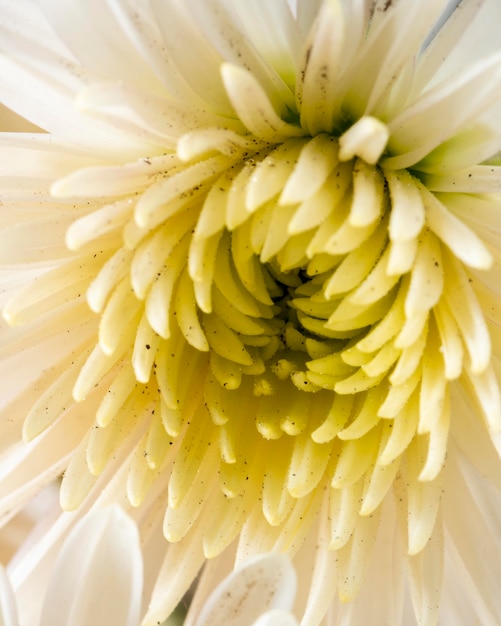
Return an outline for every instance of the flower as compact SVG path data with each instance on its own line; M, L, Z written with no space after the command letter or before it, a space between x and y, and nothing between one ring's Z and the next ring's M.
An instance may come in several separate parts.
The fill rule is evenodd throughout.
M46 132L4 134L1 139L2 184L1 261L3 431L0 458L0 512L6 518L62 471L61 504L76 516L113 502L121 503L140 526L151 602L143 624L161 622L175 607L207 559L215 559L217 577L208 565L202 578L212 587L232 567L227 563L270 551L296 554L302 597L296 609L303 624L319 624L330 609L342 624L358 624L382 615L399 624L410 592L417 624L436 624L442 605L466 618L497 622L501 613L492 585L499 568L498 521L487 502L497 502L499 482L499 217L501 177L495 158L500 148L501 57L497 29L501 15L498 0L431 1L299 0L293 11L284 0L241 2L227 0L71 2L0 1L0 70L3 104ZM27 593L39 567L34 561L16 593ZM53 558L56 543L41 538L39 560ZM459 577L466 596L440 594ZM62 515L51 536L72 519Z
M47 586L40 626L57 626L99 624L113 624L117 626L135 626L139 623L142 589L142 559L138 531L134 523L118 506L93 511L75 526L63 544ZM19 626L16 603L9 578L0 565L0 616L5 626Z

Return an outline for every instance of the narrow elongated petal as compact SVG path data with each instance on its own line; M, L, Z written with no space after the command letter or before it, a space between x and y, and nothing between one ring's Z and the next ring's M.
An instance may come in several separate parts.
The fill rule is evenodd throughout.
M60 501L66 513L44 518L9 566L22 624L157 626L187 610L186 626L332 623L336 626L499 623L501 612L493 590L499 525L495 488L500 487L501 414L500 245L501 55L496 27L501 18L499 0L290 0L0 0L0 101L13 112L0 108L0 527L10 521L45 484L61 476ZM443 604L452 614L441 613L442 585L462 597ZM83 518L59 553L63 537L76 518ZM12 602L7 599L4 621L16 619ZM481 552L476 553L474 528L482 529ZM38 614L50 575L41 622ZM135 521L111 505L120 503Z

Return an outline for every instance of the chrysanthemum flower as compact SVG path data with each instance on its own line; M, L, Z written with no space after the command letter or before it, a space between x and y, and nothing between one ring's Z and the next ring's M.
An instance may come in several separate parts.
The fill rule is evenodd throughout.
M115 500L130 509L141 529L146 561L146 590L154 588L143 624L158 624L172 611L208 558L200 588L214 586L234 562L264 552L288 552L301 562L296 613L304 626L320 624L329 611L331 624L435 624L445 606L445 623L498 623L501 613L496 586L500 568L499 521L489 508L498 503L500 406L499 402L501 171L494 157L501 148L501 6L498 0L463 0L456 8L445 0L299 0L293 11L285 0L71 0L0 0L0 95L5 105L45 131L1 136L1 299L3 314L1 363L0 514L5 520L45 484L64 471L60 503L68 512L12 574L18 595L26 594L73 518ZM414 618L407 613L408 596L412 597Z

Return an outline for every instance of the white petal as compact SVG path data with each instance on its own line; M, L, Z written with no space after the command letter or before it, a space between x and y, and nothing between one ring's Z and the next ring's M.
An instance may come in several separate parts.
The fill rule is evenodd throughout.
M440 607L440 600L443 576L444 540L441 520L439 519L429 541L418 554L409 557L408 561L410 589L417 623L420 626L431 626L436 623Z
M403 71L405 66L413 57L446 4L446 0L439 0L432 2L418 3L412 2L380 3L381 7L375 7L366 40L360 48L360 52L353 61L353 77L346 101L346 108L357 116L366 115L380 116L384 109L390 91Z
M312 574L308 572L302 577L302 563L299 561L300 589L305 577L310 586L303 615L303 623L320 623L323 615L327 612L337 593L335 586L331 582L336 579L337 557L335 550L328 549L331 538L331 525L328 514L329 500L329 494L327 490L323 508L321 513L318 537L315 546L314 562Z
M285 555L277 554L269 554L250 559L238 570L234 572L223 581L212 594L202 610L194 626L237 626L244 623L251 623L259 617L265 610L278 609L290 610L294 601L296 586L296 576L290 561Z
M3 567L0 565L0 626L19 626L16 603L9 579Z
M497 27L501 19L501 6L498 0L455 0L449 4L457 4L452 14L433 39L419 61L413 86L413 93L419 93L424 89L427 83L437 83L444 78L462 70L466 65L486 56L498 48L499 44L499 31Z
M65 4L65 9L62 11L58 0L38 0L38 3L56 34L78 60L82 66L99 76L108 76L116 80L122 80L149 89L157 87L157 79L141 58L116 21L106 2L99 0L91 0L84 2L77 0L68 0Z
M283 121L275 110L263 87L251 73L244 69L237 66L225 63L221 69L224 84L231 102L239 117L248 129L258 138L270 142L278 142L290 137L296 137L304 135L304 130Z
M162 36L163 56L166 50L168 57L185 83L201 102L206 103L211 110L223 113L229 113L230 109L229 103L219 76L219 67L224 60L208 39L201 33L196 21L196 15L204 9L204 5L200 4L196 12L191 11L186 2L176 1L166 3L160 0L152 0L151 7L157 24Z
M385 172L385 177L388 182L392 205L391 210L389 230L390 240L395 241L408 243L418 236L425 222L425 213L422 199L414 179L405 170L397 173Z
M342 50L344 42L344 24L342 7L339 0L329 0L324 2L316 18L314 26L304 46L300 74L302 80L298 81L296 98L301 106L301 123L313 135L322 131L331 132L338 112L336 108L337 82L339 67L342 61Z
M457 218L432 194L424 186L419 185L426 212L426 220L429 227L450 249L457 259L472 268L486 270L491 269L493 262L493 258L487 247L476 234L476 233Z
M374 164L378 161L386 146L389 136L388 128L381 122L375 118L367 116L361 118L342 135L339 140L340 147L339 158L342 161L351 160L354 156L358 156L369 164Z
M297 7L296 11L298 24L303 35L308 33L319 10L324 0L297 0Z
M421 179L424 184L430 191L449 192L480 193L493 193L501 191L501 166L479 165L453 174L445 175L424 175Z
M168 615L172 613L181 600L204 563L206 559L203 553L199 534L193 527L190 533L184 541L170 545L158 571L147 613L142 622L142 626L156 626L162 623Z
M481 114L498 102L501 92L501 52L497 52L464 70L456 77L448 80L427 92L388 124L391 135L389 146L390 152L397 155L386 158L383 163L387 168L398 169L408 167L420 161L435 148L478 119Z
M138 161L114 166L81 168L58 180L51 187L51 194L56 197L106 197L129 194L136 192L158 180L164 181L166 173L170 173L178 164L177 158L172 153L152 160L142 158Z
M404 594L405 577L403 569L402 548L399 534L396 527L396 517L392 500L387 500L383 505L383 515L373 553L371 556L367 576L357 597L350 603L340 605L340 614L336 623L340 626L378 625L393 626L408 626L407 622L402 622L402 609Z
M68 146L48 134L14 133L2 133L0 140L0 170L3 177L32 177L37 179L51 181L55 178L63 176L78 168L96 164L99 160L92 158L84 157L74 154Z
M233 3L226 0L216 0L212 2L201 2L197 0L184 0L183 4L187 6L190 22L197 22L204 39L212 44L213 48L218 51L222 60L248 69L264 89L274 106L283 106L293 110L294 100L292 91L277 74L273 65L284 68L283 63L287 66L288 46L280 43L283 24L279 27L273 15L284 4L283 0L276 0L265 8L264 3L242 2ZM254 46L258 41L256 31L259 33L266 29L259 23L263 20L267 20L267 28L271 29L271 38L279 49L280 61L268 65L262 57L262 51ZM253 4L257 5L257 21L252 8ZM289 14L286 10L282 12L284 19ZM182 54L187 54L184 46ZM286 70L286 74L290 74L290 70ZM268 58L267 51L263 51ZM274 10L270 7L274 4ZM249 31L254 33L250 36Z
M450 466L446 474L447 480L444 495L444 514L447 532L453 547L452 553L456 570L462 578L464 591L469 597L479 617L479 623L493 626L498 623L501 611L498 581L501 574L501 548L499 518L499 492L486 483L484 478L474 473L465 461L459 455L451 453Z
M182 101L195 103L203 107L203 99L198 97L185 80L170 53L162 34L162 19L155 16L154 9L148 0L108 0L109 7L126 35L149 66L161 80L169 94ZM178 28L178 24L167 18L165 22L169 25L171 33L177 33L181 41L186 41L183 34ZM190 44L186 44L187 50Z
M149 151L144 141L140 142L100 121L78 114L74 107L75 92L70 92L59 84L58 76L48 78L40 75L37 71L24 67L6 56L0 55L0 73L2 77L2 102L17 113L28 120L59 138L77 145L82 153L92 154L95 158L113 156L123 160L124 151L130 151L133 155L142 156ZM53 64L57 70L61 64Z
M292 613L278 609L275 609L264 614L256 621L254 622L252 626L299 626L298 622Z
M251 43L265 63L277 73L286 84L293 86L295 80L297 56L301 44L298 28L287 2L283 0L276 0L272 2L243 2L229 3L238 16L244 39ZM241 57L238 57L233 50L234 61L242 61Z
M50 26L43 17L42 13L32 0L3 0L0 15L0 27L4 36L8 30L11 34L19 35L25 43L34 42L51 52L63 56L69 59L70 55L61 42L56 38ZM17 56L22 53L22 46L17 45L10 48L10 52L13 56Z
M129 517L117 507L92 512L77 525L65 541L54 567L43 608L40 626L88 626L92 624L112 624L118 626L134 626L138 624L141 605L143 565L137 528Z

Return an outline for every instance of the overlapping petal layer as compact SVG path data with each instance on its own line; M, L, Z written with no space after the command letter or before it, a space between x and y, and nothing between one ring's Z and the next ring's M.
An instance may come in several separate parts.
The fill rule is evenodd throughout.
M48 132L40 134L5 133L1 138L2 194L0 246L4 341L0 364L4 391L0 501L6 519L44 483L64 471L60 497L64 508L87 510L98 499L127 499L146 535L163 525L165 559L151 558L151 579L157 581L145 624L155 623L173 610L206 558L217 557L237 539L237 561L264 551L296 551L318 526L321 538L302 624L320 624L334 594L320 582L330 572L341 601L354 600L395 516L404 535L417 623L432 623L440 615L433 595L440 588L443 520L443 489L460 470L448 468L465 454L484 475L497 474L501 412L499 386L499 167L492 158L501 147L501 131L496 116L501 90L497 43L465 67L441 60L460 58L462 45L500 12L496 2L464 0L449 18L445 2L300 2L294 14L285 2L132 2L110 0L101 6L74 0L63 12L55 1L16 4L3 0L0 21L0 72L7 87L3 102ZM347 624L360 619L357 601L343 613ZM404 605L396 598L394 624ZM93 13L103 16L94 29Z

